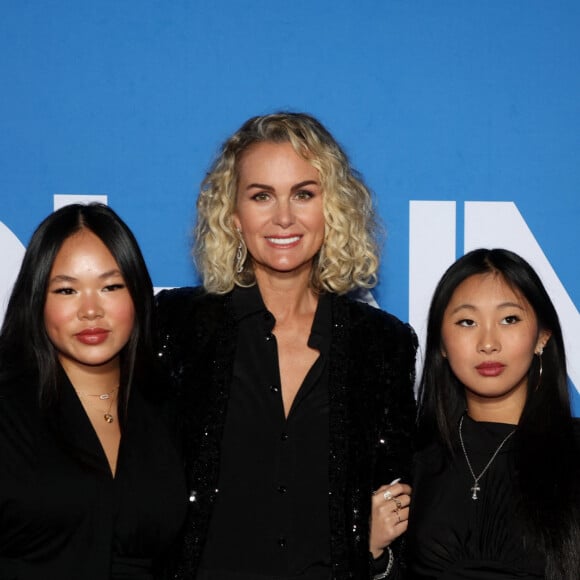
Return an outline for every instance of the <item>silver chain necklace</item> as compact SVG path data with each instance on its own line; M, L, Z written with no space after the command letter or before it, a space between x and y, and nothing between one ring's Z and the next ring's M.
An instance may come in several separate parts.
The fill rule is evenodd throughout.
M491 465L498 454L504 445L515 432L515 428L503 439L483 469L477 477L474 472L466 450L462 435L462 426L464 418L464 414L461 418L459 425L459 437L461 446L469 469L474 481L474 485L470 488L472 493L472 499L477 501L478 497L477 494L482 489L479 485L479 481Z

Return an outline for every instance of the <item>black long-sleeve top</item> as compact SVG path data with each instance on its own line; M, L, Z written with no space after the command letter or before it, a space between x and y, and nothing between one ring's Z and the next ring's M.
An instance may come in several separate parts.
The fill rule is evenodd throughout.
M409 326L385 312L342 296L329 294L330 312L330 341L328 353L328 486L331 575L333 579L362 579L371 577L373 570L369 555L369 523L372 490L397 477L410 480L415 410L413 388L416 338ZM181 288L160 293L157 297L161 361L171 376L182 413L186 468L192 501L185 534L183 558L178 577L195 578L207 538L211 517L219 496L219 472L221 461L221 448L233 381L236 350L240 328L232 303L232 294L212 295L199 288ZM226 546L223 557L228 558Z
M435 442L417 453L413 493L407 537L409 565L409 580L539 580L545 578L545 555L528 539L518 516L518 497L515 484L518 476L514 460L515 447L513 437L507 440L491 463L490 458L501 443L517 427L509 424L474 421L465 414L462 426L462 438L476 477L485 469L484 473L478 481L477 499L472 499L474 479L470 471L456 431L457 452L452 458L448 458L441 445ZM575 439L580 447L580 422L575 422Z
M232 304L239 330L233 374L221 448L218 494L213 511L201 566L212 578L219 573L231 580L250 574L268 579L294 577L328 580L330 572L330 532L328 502L329 479L328 468L329 433L328 424L328 348L330 340L330 304L327 296L321 296L308 343L320 353L298 392L288 415L284 416L276 342L273 332L275 321L265 306L256 286L233 292ZM225 559L223 546L228 546Z
M126 424L121 438L116 473L113 478L106 456L94 430L72 386L62 372L61 398L48 415L40 410L36 385L25 380L0 385L0 578L24 580L101 580L116 579L151 580L160 576L167 557L179 534L188 504L182 463L169 431L159 416L159 410L136 391L131 394Z

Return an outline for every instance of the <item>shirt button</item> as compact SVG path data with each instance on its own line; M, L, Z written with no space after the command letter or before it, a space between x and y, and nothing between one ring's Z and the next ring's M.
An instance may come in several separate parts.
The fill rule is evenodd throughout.
M278 393L279 391L279 387L276 385L270 385L269 388L272 393Z
M268 342L272 341L274 338L274 334L270 333L269 333L265 335L265 341Z
M281 432L280 438L282 441L286 441L289 437L288 433L284 432L282 434Z
M279 485L277 488L277 491L281 494L285 494L287 491L287 487L283 485Z
M280 548L286 548L287 544L286 538L284 537L279 537L277 541Z

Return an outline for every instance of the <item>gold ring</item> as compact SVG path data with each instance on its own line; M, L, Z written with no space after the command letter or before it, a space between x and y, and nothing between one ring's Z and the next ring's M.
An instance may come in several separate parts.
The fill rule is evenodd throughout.
M396 511L398 512L402 507L401 501L397 498L396 497L391 500L395 503L396 507Z

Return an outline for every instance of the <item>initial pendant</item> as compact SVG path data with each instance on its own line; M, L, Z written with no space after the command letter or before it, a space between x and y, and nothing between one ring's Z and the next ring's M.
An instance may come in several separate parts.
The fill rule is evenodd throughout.
M473 500L477 500L478 498L477 494L481 489L477 482L475 482L473 486L471 488L472 494L472 498Z
M104 416L105 421L108 423L112 423L114 419L112 415L109 413L105 413Z

